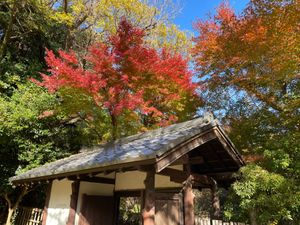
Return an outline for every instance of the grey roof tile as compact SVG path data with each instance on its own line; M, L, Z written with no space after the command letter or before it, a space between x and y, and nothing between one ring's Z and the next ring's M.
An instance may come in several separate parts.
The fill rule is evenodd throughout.
M203 118L198 118L185 122L176 124L166 127L131 136L116 140L116 141L103 145L95 146L88 151L49 163L16 176L10 179L12 182L20 180L24 180L32 178L40 178L58 175L64 173L74 172L87 169L100 168L109 165L115 165L127 162L139 161L154 158L163 154L177 145L213 126L217 125L218 122L210 117L205 117Z

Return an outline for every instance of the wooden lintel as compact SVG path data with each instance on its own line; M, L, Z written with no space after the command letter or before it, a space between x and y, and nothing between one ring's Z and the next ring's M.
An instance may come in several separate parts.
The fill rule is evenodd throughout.
M79 177L79 180L77 177L71 176L73 177L68 177L69 180L80 181L89 182L98 183L111 184L115 184L115 179L111 178L97 177L88 177L90 176Z
M158 173L158 174L171 177L170 178L170 182L171 181L178 183L183 183L188 178L189 174L188 172L183 171L175 169L169 168L165 168L165 169ZM206 186L211 184L211 180L208 176L204 175L197 174L193 173L191 176L192 182L193 182L198 186L201 184Z
M136 169L140 171L146 172L150 171L154 171L155 169L154 165L138 165L140 166L136 166Z

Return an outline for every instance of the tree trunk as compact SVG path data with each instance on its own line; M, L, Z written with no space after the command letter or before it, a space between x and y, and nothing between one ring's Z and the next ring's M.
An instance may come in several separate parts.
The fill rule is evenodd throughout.
M112 128L112 139L115 140L117 139L117 120L115 116L111 114L111 118Z
M66 26L66 30L64 44L64 50L66 50L66 51L70 49L70 42L69 44L70 40L71 33L70 29L71 29L69 25L67 23ZM68 0L63 0L63 5L64 13L67 14L68 12Z
M8 213L6 223L5 225L11 225L11 222L13 214L15 210L16 209L8 207Z
M256 217L256 210L254 209L250 209L249 211L250 225L258 225Z
M7 46L9 42L12 32L13 25L15 21L17 13L17 2L20 0L15 0L13 3L11 11L11 14L7 28L6 28L4 37L0 47L0 60L2 60L6 54Z
M28 193L28 189L25 187L23 187L20 194L19 195L15 203L13 204L8 195L8 193L5 194L4 197L7 202L8 206L8 213L6 221L6 224L4 225L11 225L11 223L12 217L16 209L18 208L19 204L24 196L25 195Z

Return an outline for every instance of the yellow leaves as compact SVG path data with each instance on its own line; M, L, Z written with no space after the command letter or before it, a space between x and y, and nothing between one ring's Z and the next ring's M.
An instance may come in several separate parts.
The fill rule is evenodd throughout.
M148 39L149 44L155 47L160 48L165 48L175 51L173 52L178 52L187 53L191 47L191 40L190 42L191 33L186 32L188 31L183 31L179 29L176 25L172 24L168 26L168 25L164 24L160 24L153 30L151 38Z
M169 21L176 11L174 4L171 0L152 1L146 0L91 0L87 1L83 0L68 0L68 6L67 13L64 12L64 7L62 3L53 8L49 12L49 17L60 23L65 24L69 27L71 36L73 35L76 43L76 38L77 32L82 32L82 30L87 30L95 36L94 41L98 41L116 32L120 20L124 17L134 25L143 29L144 29L147 34L147 43L151 46L157 48L169 48L176 52L182 52L187 53L190 46L191 48L190 35L183 31Z
M73 24L74 18L71 14L62 12L58 12L54 13L54 14L50 16L50 18L58 22L58 23L65 24L69 26L71 26Z
M76 0L71 6L71 10L74 15L80 15L85 12L86 8L86 6L83 0Z

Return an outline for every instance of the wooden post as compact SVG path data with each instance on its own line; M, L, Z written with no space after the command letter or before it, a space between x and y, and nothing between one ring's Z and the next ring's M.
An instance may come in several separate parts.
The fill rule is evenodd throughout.
M187 225L194 225L195 221L194 210L194 199L195 195L193 194L192 183L192 178L194 178L190 175L184 183L183 191L184 193L184 224Z
M72 184L72 192L70 202L70 207L69 214L68 218L67 225L74 225L75 221L76 211L78 198L79 190L80 181L74 181Z
M215 181L212 177L211 179L212 187L211 185L212 200L213 216L214 219L219 219L220 217L221 212L220 203L219 195L218 190L218 186L216 180Z
M46 221L47 217L49 204L50 200L51 191L52 187L52 182L50 182L47 187L46 194L45 205L43 210L42 219L42 225L46 225Z
M152 171L147 171L147 173L146 178L144 182L145 186L145 191L144 195L145 197L143 210L142 211L143 225L155 225L155 172L151 170Z

